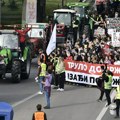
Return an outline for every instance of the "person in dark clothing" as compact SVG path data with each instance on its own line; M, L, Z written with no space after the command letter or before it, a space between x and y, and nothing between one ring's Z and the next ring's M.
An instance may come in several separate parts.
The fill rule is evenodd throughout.
M33 115L32 120L47 120L47 116L45 112L41 111L42 107L42 106L43 105L39 104L36 106L37 110L37 111L33 113Z
M74 17L72 22L73 28L73 32L74 40L74 44L77 40L77 34L79 23L79 19L78 21L76 17Z
M115 104L116 102L116 108L115 111L116 109L116 114L115 118L119 118L120 116L119 115L120 103L120 78L119 80L119 84L116 89L116 93L114 99Z
M106 76L107 66L105 63L105 66L101 66L102 75L98 78L96 82L97 82L98 89L100 90L100 96L98 100L97 99L98 102L102 101L104 94L104 81L106 80Z

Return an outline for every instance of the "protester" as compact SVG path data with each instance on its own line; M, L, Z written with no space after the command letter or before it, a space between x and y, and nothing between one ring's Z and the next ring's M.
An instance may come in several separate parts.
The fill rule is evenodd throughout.
M72 23L73 29L74 42L71 44L74 44L76 42L77 38L77 34L79 23L79 19L78 21L77 17L73 17Z
M42 82L43 85L44 83L44 91L46 102L47 105L43 108L46 109L50 109L50 103L51 89L52 75L52 70L50 69L48 69L48 72L45 77L45 81Z
M110 105L111 103L110 93L112 89L112 79L113 75L111 71L107 71L107 76L104 82L104 88L107 101L107 103L106 107Z
M120 61L120 58L116 56L120 56L120 49L112 46L112 36L109 35L107 29L106 25L107 21L107 17L108 18L111 16L103 10L101 10L105 12L98 11L100 12L94 11L89 15L91 21L92 21L90 26L93 31L92 33L92 37L89 39L87 34L85 33L82 34L76 41L72 46L71 43L68 38L66 43L64 43L64 46L57 48L56 49L54 52L55 53L57 57L62 56L64 56L64 59L70 61L72 60L84 62L96 64L117 64L119 63L115 63ZM106 32L102 35L99 34L95 36L94 31L94 29L100 28L99 27ZM56 62L55 68L55 72L57 77L56 77L55 81L58 80L59 76L60 76L59 70L57 66L58 65L57 63L59 62ZM103 7L105 7L105 1L103 0ZM105 81L107 81L108 80L103 80L105 85ZM97 0L100 1L102 0ZM100 32L101 34L101 31Z
M16 26L15 24L14 28L17 33L18 33L20 42L20 46L22 54L22 58L21 56L22 61L24 61L23 54L26 42L26 37L27 33L31 28L26 27L28 28L23 28L20 30L18 30Z
M114 100L116 103L116 114L115 118L119 118L119 114L120 102L120 81L119 79L119 84L116 89L116 94Z
M57 73L59 74L58 78L59 88L56 90L60 91L64 91L65 77L65 69L64 58L63 57L59 57L58 60L56 67L57 67Z
M47 116L45 112L41 111L42 107L42 106L43 105L39 104L36 106L37 110L37 111L33 113L33 115L32 120L47 120Z
M38 82L40 87L40 92L39 90L38 94L43 94L43 83L42 82L44 81L46 73L46 68L47 68L46 64L45 64L43 59L40 59L40 65L38 69L38 76L37 74L38 78Z
M106 66L101 66L102 75L98 78L98 81L96 81L98 87L100 91L100 96L98 100L96 101L101 102L102 101L104 94L104 80L105 82L107 75L106 77L107 66L105 65Z

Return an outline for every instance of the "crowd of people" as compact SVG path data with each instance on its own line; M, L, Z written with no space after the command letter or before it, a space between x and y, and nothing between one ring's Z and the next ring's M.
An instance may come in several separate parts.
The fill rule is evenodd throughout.
M38 81L40 85L40 92L38 93L42 94L43 93L43 89L42 85L45 85L44 89L45 91L47 106L44 108L49 109L50 107L50 99L51 85L54 85L54 89L57 89L57 91L64 91L65 77L65 65L64 60L72 60L97 64L103 64L107 65L111 64L120 65L120 48L118 47L113 47L111 42L112 36L108 33L106 24L106 18L110 17L109 14L102 13L99 6L97 6L97 11L93 13L89 16L92 21L91 24L92 28L91 29L92 36L86 36L88 35L84 33L75 41L74 45L68 38L66 41L63 46L60 46L55 49L49 56L45 56L45 53L41 50L40 49L38 60L38 77ZM113 76L112 72L107 70L107 68L105 69L101 67L102 71L103 70L99 80L103 83L99 86L98 86L101 92L100 97L97 101L102 101L104 93L105 93L107 101L107 103L106 107L110 105L111 103L110 93L112 89L112 76ZM105 34L103 35L94 36L94 30L99 27L104 28ZM120 117L119 116L118 111L119 111L118 107L120 104L120 89L117 94L117 101L116 118ZM112 17L120 17L119 13L116 9L114 10L114 14ZM49 75L44 74L47 70Z

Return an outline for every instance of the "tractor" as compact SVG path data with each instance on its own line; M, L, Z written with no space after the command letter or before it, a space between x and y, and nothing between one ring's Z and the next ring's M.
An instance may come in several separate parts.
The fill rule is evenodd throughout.
M31 27L31 30L28 31L27 35L29 39L29 43L31 43L32 50L31 54L32 58L36 57L38 54L39 49L43 49L45 51L46 50L47 40L47 31L49 24L47 23L29 23L25 26L30 27Z
M7 30L3 29L5 30L0 30L0 77L2 78L5 74L9 73L11 74L11 78L12 82L17 83L21 82L21 79L28 79L30 74L31 62L31 51L29 45L28 46L26 42L26 45L24 49L23 54L24 62L21 58L21 52L20 43L18 35L18 33L14 31L16 30Z
M68 38L73 44L76 37L77 39L77 33L75 34L72 22L76 14L76 11L75 10L65 9L57 9L53 11L54 15L54 24L57 24L57 29L56 27L57 31L57 38L56 36L57 40L57 44L64 43L65 43Z
M76 12L77 19L79 20L79 35L80 37L83 33L86 34L89 38L90 34L90 30L89 19L88 12L89 14L90 4L89 3L81 2L69 2L71 3L67 3L66 6L67 8L75 10Z

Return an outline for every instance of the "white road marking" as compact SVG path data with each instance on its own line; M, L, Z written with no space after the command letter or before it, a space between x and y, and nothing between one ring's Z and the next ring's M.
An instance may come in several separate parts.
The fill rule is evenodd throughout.
M31 99L32 98L33 98L38 95L38 92L34 94L20 101L13 104L12 107L15 107Z
M102 109L100 113L96 119L97 120L102 120L103 117L109 107L105 107L107 104L108 103L106 103L103 109ZM111 100L112 102L115 95L115 90L113 90L111 94Z

